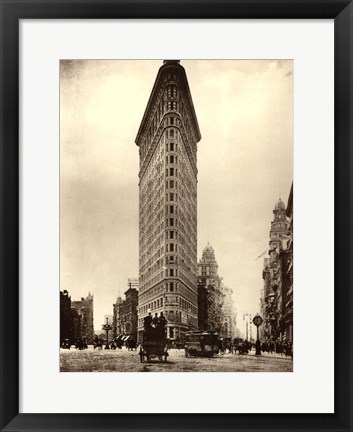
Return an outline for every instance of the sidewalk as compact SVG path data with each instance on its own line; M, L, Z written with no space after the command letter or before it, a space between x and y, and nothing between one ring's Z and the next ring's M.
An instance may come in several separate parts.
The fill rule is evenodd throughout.
M276 358L291 360L292 362L292 358L283 354L282 355L277 353L269 353L261 351L261 357ZM256 351L254 349L250 351L248 355L249 355L255 356Z

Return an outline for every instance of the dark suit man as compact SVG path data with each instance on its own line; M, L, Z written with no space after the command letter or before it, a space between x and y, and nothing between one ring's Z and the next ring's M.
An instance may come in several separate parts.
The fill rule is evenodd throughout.
M150 328L152 324L152 316L150 311L149 313L144 319L144 329L146 330Z

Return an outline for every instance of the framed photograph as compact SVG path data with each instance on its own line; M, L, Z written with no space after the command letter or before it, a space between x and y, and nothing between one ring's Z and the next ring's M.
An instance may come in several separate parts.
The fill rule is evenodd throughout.
M320 430L352 431L352 279L351 275L352 111L352 3L331 1L217 2L39 2L1 1L1 395L1 430L268 430Z

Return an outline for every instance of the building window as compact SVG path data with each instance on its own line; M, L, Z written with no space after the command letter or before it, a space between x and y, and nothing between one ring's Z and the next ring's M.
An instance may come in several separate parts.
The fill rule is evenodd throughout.
M174 269L170 269L170 273L169 273L172 278L174 275Z
M174 132L173 128L170 132L170 138L173 138L174 136Z
M169 184L170 186L170 188L174 188L174 180L170 180Z
M169 221L170 223L169 224L170 226L174 226L174 218L170 218Z
M174 176L174 168L170 168L170 176Z
M172 116L170 119L170 124L173 125L174 123L174 119Z
M170 231L169 234L169 238L172 239L174 238L174 231Z
M174 201L174 193L170 193L170 200L173 201Z
M170 143L170 151L174 151L174 143Z
M169 245L169 251L172 252L174 251L174 244L172 243L170 244Z
M174 290L174 284L172 283L170 283L170 291L173 292Z
M170 213L174 213L174 206L170 206Z
M174 157L172 154L170 157L170 163L174 163Z

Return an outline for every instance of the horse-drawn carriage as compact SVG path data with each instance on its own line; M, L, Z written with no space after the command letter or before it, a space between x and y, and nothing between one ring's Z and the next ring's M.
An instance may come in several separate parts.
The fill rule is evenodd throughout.
M64 339L61 345L61 348L65 349L69 349L70 351L71 344L69 340L70 339Z
M152 327L147 330L145 330L143 336L143 340L141 344L139 353L141 362L142 363L146 361L149 362L153 358L158 358L159 361L167 362L168 353L167 350L167 342L165 333L164 329L154 328Z
M77 349L79 350L83 350L88 348L88 346L87 341L82 338L78 338L76 341L75 345L76 351Z

